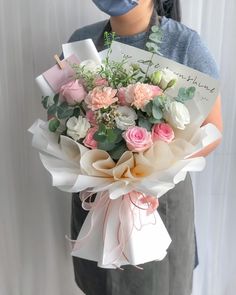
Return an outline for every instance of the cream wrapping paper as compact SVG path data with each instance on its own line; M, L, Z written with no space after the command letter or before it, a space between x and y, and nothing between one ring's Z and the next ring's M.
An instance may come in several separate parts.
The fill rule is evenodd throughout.
M188 141L182 137L177 138L170 145L158 140L148 151L135 154L129 151L125 152L117 163L113 161L107 152L100 150L90 150L66 136L60 136L60 144L58 144L58 136L48 130L48 123L38 119L29 130L33 135L32 145L40 151L40 158L44 166L52 176L53 185L66 192L82 192L86 190L97 194L96 202L100 202L98 206L94 205L88 214L73 248L71 255L91 260L97 261L99 267L114 268L126 264L136 265L150 261L163 259L167 252L171 239L157 211L147 215L145 210L140 209L127 199L127 194L136 191L149 195L160 197L179 182L185 179L187 172L203 170L206 161L203 157L195 158L187 158L193 153L197 152L221 136L215 125L209 124L203 127L190 128L189 133L185 132ZM120 242L117 236L122 222L123 235ZM135 227L139 223L141 227Z

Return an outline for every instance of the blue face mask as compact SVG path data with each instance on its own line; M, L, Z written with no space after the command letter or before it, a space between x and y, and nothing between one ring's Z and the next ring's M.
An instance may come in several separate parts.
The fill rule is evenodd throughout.
M138 5L139 0L92 0L99 9L107 14L111 16L120 16L127 13L128 12Z

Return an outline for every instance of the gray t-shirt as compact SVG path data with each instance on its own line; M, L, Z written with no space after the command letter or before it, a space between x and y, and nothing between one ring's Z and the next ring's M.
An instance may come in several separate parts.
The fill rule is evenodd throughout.
M197 32L180 23L165 17L161 17L160 26L163 33L162 42L160 46L160 51L163 55L163 56L183 64L207 74L212 77L218 79L219 77L216 64L208 49ZM108 22L108 20L98 22L91 25L85 26L75 31L70 38L68 42L72 42L90 38L97 44L103 33L104 29ZM143 32L132 36L118 36L117 41L131 45L140 48L145 48L147 33Z

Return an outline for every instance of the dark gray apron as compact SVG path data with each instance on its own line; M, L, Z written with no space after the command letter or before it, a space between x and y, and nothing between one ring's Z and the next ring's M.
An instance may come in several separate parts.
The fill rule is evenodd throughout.
M80 289L87 295L187 295L191 294L192 287L193 271L198 262L197 257L195 236L194 223L194 200L191 179L189 173L184 181L176 185L177 186L159 199L160 205L157 209L171 237L172 242L168 250L167 256L161 261L151 262L141 265L143 270L136 269L134 266L124 266L124 271L118 269L114 270L98 268L96 262L89 261L81 258L73 257L73 261L75 280ZM87 214L81 207L81 202L78 193L72 193L72 200L71 223L71 238L76 239ZM102 34L98 39L95 45L100 52L104 47ZM150 22L150 26L158 22L155 12ZM103 30L109 31L111 29L109 21Z

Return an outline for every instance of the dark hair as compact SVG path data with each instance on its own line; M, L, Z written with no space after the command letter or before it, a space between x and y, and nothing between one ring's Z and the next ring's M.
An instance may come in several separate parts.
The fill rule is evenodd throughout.
M166 16L167 18L171 18L179 22L181 21L181 11L180 0L154 0L155 8L159 16Z

